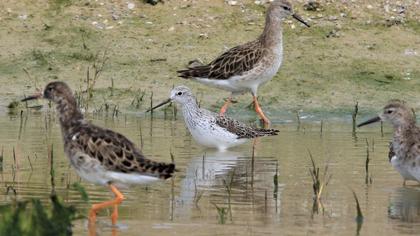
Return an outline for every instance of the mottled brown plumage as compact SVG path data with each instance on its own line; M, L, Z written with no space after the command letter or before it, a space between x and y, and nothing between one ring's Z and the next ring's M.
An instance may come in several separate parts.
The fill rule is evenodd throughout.
M149 183L161 179L171 178L175 170L175 165L157 162L145 158L141 152L132 142L122 135L114 131L97 126L90 123L85 120L77 105L76 101L71 90L66 83L58 81L49 83L41 94L29 97L23 100L35 99L42 97L51 101L57 105L57 109L64 142L64 149L66 154L75 170L83 179L96 184L104 185L108 185L115 196L114 200L92 205L89 215L89 222L91 226L95 224L97 211L106 207L115 207L111 216L113 224L116 224L118 216L118 206L123 201L124 197L119 191L116 186L123 186L137 184Z
M414 180L420 182L420 128L416 126L416 120L413 112L403 101L397 100L391 100L383 109L383 110L378 116L368 120L358 125L360 127L372 123L380 121L388 121L392 124L394 131L393 137L389 149L388 157L393 167L401 174L404 179L404 184L406 180Z
M234 47L224 53L208 64L189 68L184 70L179 70L178 72L180 77L185 78L192 78L197 77L220 80L225 80L235 75L241 75L246 72L250 70L262 59L265 49L262 45L261 40L254 40L256 41L249 42L245 44Z
M294 13L289 2L285 0L275 0L269 5L266 15L265 27L261 35L257 39L232 48L222 54L206 65L188 66L188 69L178 70L178 76L187 79L192 79L207 85L226 90L232 93L220 111L220 114L224 114L231 103L233 95L247 92L252 92L255 110L267 126L269 120L264 114L257 100L257 91L259 86L271 80L276 74L282 63L283 57L282 30L282 22L286 17L291 16L309 27L309 26L301 17Z
M57 104L57 109L59 116L65 148L70 159L74 164L74 159L79 157L72 155L77 152L87 153L87 157L99 161L106 171L111 171L125 173L135 173L157 177L165 179L171 177L174 171L174 164L166 164L152 161L144 157L140 150L129 140L122 135L114 131L96 126L86 121L77 106L76 101L69 87L63 82L49 82L44 91L44 98L51 100Z
M140 151L132 142L122 135L111 130L102 128L88 123L79 123L72 127L72 128L65 138L65 145L69 145L71 149L79 149L90 157L97 160L109 171L125 173L138 173L158 177L164 179L170 178L174 171L174 165L152 161L144 157Z
M230 132L236 134L238 139L245 138L249 139L250 138L255 138L264 136L268 136L277 135L279 131L280 130L273 129L269 129L259 128L248 126L243 123L225 116L220 115L216 115L216 124Z

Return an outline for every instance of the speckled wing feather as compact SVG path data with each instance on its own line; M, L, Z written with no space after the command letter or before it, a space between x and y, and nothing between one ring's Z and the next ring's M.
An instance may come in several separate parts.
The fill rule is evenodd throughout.
M264 136L268 136L277 135L279 131L279 130L274 129L270 129L256 128L248 126L238 121L232 119L225 116L218 115L216 116L215 117L217 126L218 125L226 129L230 132L235 134L238 135L238 139L245 138L254 138Z
M394 153L392 142L390 142L389 145L389 151L388 156L390 163L391 161L391 160L395 155L395 151Z
M418 159L420 156L420 128L414 125L413 125L404 132L404 145L400 146L400 150L393 150L393 153L394 151L396 155L401 155L402 152L406 155L401 158L404 158L407 162L407 160L412 161Z
M92 125L85 124L77 127L75 127L67 139L69 142L73 142L73 146L76 145L83 151L91 157L97 159L106 169L117 172L128 173L139 173L139 174L152 176L164 179L170 178L175 170L175 165L152 161L144 157L139 149L129 140L122 135L111 130L105 129Z
M239 46L234 47L224 53L218 57L210 63L206 65L202 65L191 68L186 69L177 71L180 77L185 78L204 78L220 80L224 80L236 75L241 75L245 72L250 70L260 61L263 56L264 50L259 40L255 40Z

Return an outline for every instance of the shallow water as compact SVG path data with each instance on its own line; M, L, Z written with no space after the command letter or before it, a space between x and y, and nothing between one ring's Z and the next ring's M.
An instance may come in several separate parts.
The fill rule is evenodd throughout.
M121 132L142 147L145 155L160 161L170 161L172 152L179 171L174 179L149 186L140 186L122 190L126 198L120 208L119 227L113 233L117 235L203 235L306 235L310 234L329 235L357 235L356 206L351 190L356 191L365 218L360 230L360 235L378 235L417 234L420 229L420 188L416 186L403 187L401 177L388 163L388 144L391 133L387 126L382 135L378 125L364 128L352 135L350 122L344 121L324 122L322 134L320 130L320 123L315 120L302 123L298 129L296 123L274 124L281 131L278 136L258 139L253 151L252 142L226 152L206 150L194 143L181 120L153 119L133 116L103 117L90 117L94 123ZM63 152L59 126L53 113L24 113L22 119L18 116L0 116L0 148L4 147L3 171L1 175L3 190L0 190L0 204L10 203L13 198L21 199L40 198L46 203L53 188L67 204L74 204L81 212L87 212L90 206L82 201L79 193L70 186L80 180L70 166ZM310 152L323 173L326 162L332 177L322 196L324 211L313 213L313 198L312 181L309 171L311 164L308 152ZM108 199L112 196L106 188L92 185L82 181L93 203ZM104 210L99 215L97 229L98 235L111 235L109 212ZM76 235L87 235L87 220L76 220L74 230ZM47 154L47 143L53 143L54 151L53 167L55 172L53 184L50 173L50 161ZM369 170L371 183L365 184L365 168L367 147L369 141ZM225 224L221 224L215 205L226 208ZM276 193L273 179L278 172L278 190ZM230 197L225 184L231 186ZM16 154L16 162L13 157L13 148ZM11 186L17 191L14 195Z

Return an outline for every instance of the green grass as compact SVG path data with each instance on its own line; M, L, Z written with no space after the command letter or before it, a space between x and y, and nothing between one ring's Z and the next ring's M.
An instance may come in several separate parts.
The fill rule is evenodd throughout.
M41 67L46 66L49 64L49 57L48 53L47 53L43 51L38 49L35 49L31 51L31 57L33 61L35 61L37 65Z
M55 235L57 236L72 235L71 223L77 216L75 207L71 206L66 206L61 202L57 196L53 195L50 199L51 207L46 207L37 199L33 199L29 201L20 201L5 205L0 207L0 235L19 236L34 236Z

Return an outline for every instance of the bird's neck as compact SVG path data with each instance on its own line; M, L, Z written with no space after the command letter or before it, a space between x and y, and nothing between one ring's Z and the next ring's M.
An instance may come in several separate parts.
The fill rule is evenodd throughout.
M68 98L62 98L57 101L56 102L57 106L56 106L58 113L60 124L64 135L71 131L70 129L77 123L83 121L84 118L83 115L79 109L77 105L76 101L74 97L70 97Z
M263 45L264 47L269 48L282 47L282 20L277 17L271 16L270 13L267 13L265 25L265 27L259 39Z
M400 157L405 157L407 152L408 152L409 148L411 148L413 141L414 143L418 134L418 129L416 126L415 121L414 119L409 122L402 125L394 126L393 147L396 154Z
M182 108L182 112L186 123L188 124L186 125L193 125L193 124L197 119L197 118L202 112L197 103L195 99L196 98L191 98L190 100L182 104L181 103Z
M412 116L404 119L404 122L400 122L396 123L393 124L395 134L396 133L403 134L407 134L411 133L415 128L416 130L416 121L414 116Z

